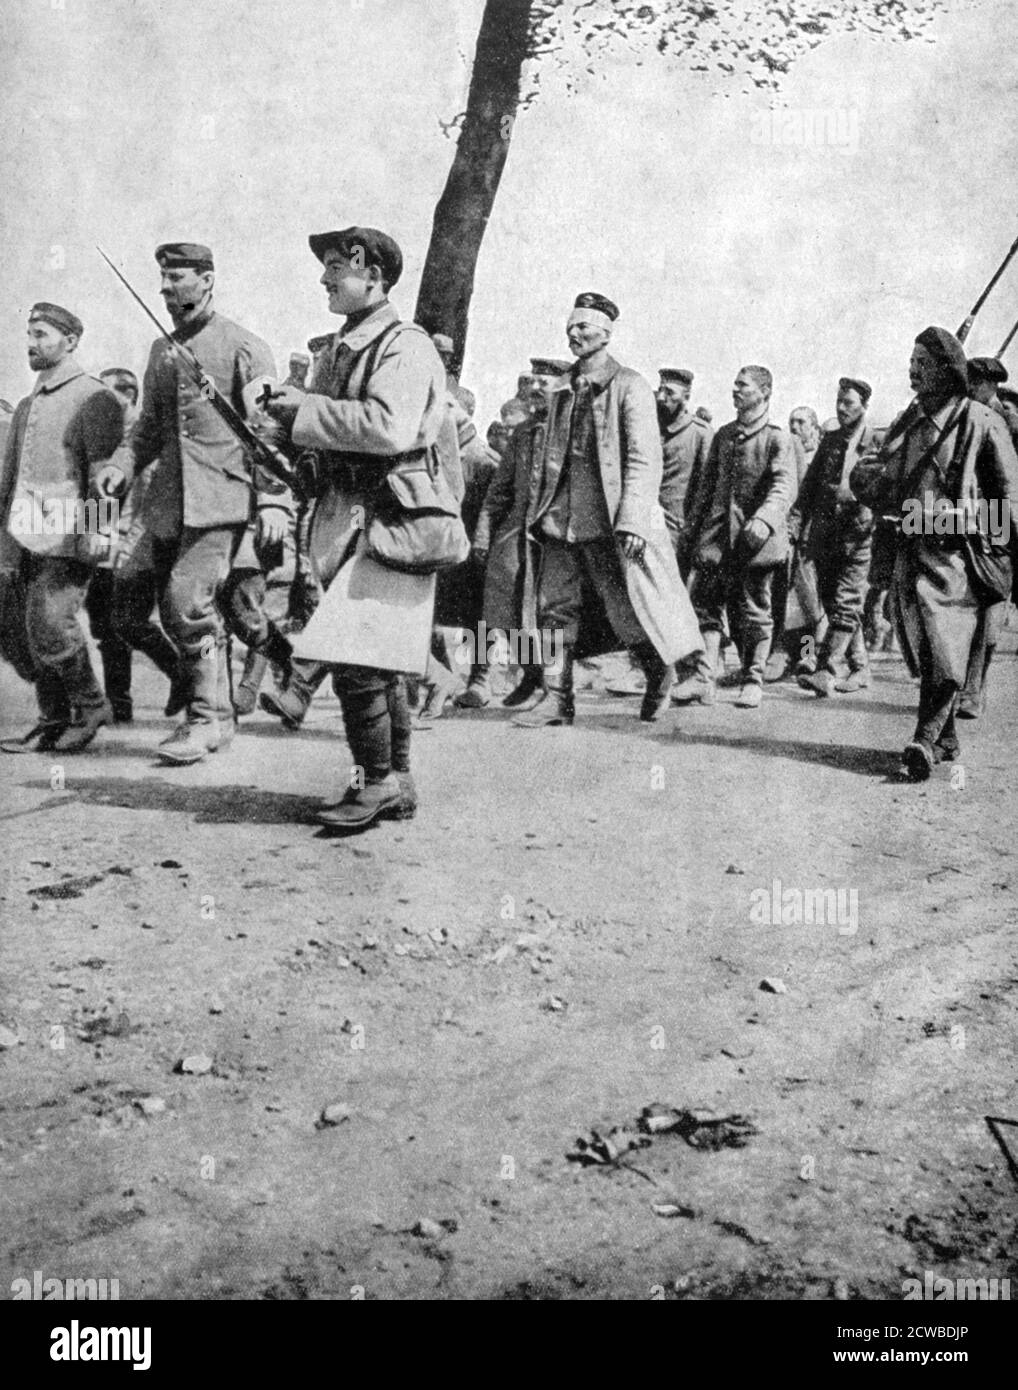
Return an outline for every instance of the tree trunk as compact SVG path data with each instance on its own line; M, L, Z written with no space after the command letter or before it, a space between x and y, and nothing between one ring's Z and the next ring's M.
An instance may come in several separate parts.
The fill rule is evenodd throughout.
M458 377L463 358L477 259L503 171L520 96L522 68L528 55L532 0L487 0L480 26L466 110L449 176L436 209L414 319L430 333L443 332L454 341L453 370Z

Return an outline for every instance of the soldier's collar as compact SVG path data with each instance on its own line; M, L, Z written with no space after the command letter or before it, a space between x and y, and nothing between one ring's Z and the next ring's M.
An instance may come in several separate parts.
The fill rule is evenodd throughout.
M393 324L399 321L399 315L395 307L386 299L364 318L359 320L349 329L345 326L337 334L337 346L345 346L353 352L360 352Z
M574 387L581 382L586 382L594 393L600 393L621 370L620 364L609 355L603 365L590 373L581 373L578 363L572 368L566 380L569 385Z
M77 362L74 356L70 355L66 357L58 364L39 373L33 389L33 395L42 392L49 392L55 390L67 382L85 374L84 368Z
M735 423L738 434L743 438L749 438L754 436L769 424L769 408L765 408L759 417L745 426L737 416Z
M176 342L186 342L204 329L216 314L211 301L197 315L174 328L172 336Z
M690 411L684 407L680 413L665 427L666 434L671 435L677 434L693 423L694 417Z

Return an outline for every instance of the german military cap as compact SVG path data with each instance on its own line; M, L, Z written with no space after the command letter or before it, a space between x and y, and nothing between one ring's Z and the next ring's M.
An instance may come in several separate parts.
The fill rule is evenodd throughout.
M531 369L533 375L559 377L572 369L572 363L557 359L534 357L530 359Z
M583 292L577 296L573 308L584 308L593 309L605 315L613 322L619 317L619 308L610 300L597 292Z
M161 268L189 268L202 272L214 270L213 256L210 248L202 244L182 242L159 245L155 253L155 259Z
M403 263L402 253L397 243L385 233L373 228L355 226L345 229L314 234L309 237L309 246L316 257L322 262L327 251L334 250L345 258L352 259L359 247L365 265L378 265L387 286L394 286L402 275Z
M1008 372L999 359L991 357L973 357L968 360L968 372L970 381L988 381L1001 383L1008 381Z
M683 368L666 368L659 368L659 375L662 383L675 382L689 386L693 384L694 376L693 371Z
M843 391L852 390L858 394L864 406L867 405L872 395L872 386L863 380L843 376L839 381L839 390Z
M53 303L45 302L38 302L32 306L29 315L29 322L36 320L41 320L58 329L61 333L81 336L83 332L83 325L80 319L70 311Z

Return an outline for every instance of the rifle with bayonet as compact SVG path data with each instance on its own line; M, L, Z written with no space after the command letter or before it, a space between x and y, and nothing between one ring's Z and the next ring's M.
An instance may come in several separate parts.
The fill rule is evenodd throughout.
M222 394L210 374L206 372L192 351L168 332L104 251L97 246L97 251L156 328L169 347L179 364L198 388L200 394L217 413L237 440L252 458L253 476L243 478L255 491L278 495L285 490L299 491L297 475L292 463L279 448L257 434L228 398ZM274 479L278 486L266 486L266 478Z

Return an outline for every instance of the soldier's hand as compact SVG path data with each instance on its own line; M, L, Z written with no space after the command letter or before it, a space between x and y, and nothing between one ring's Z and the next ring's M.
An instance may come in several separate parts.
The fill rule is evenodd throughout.
M255 542L256 548L269 547L284 541L286 534L288 522L288 515L285 510L273 507L267 507L259 510L256 522L255 535Z
M624 556L628 559L635 561L642 559L645 549L646 543L644 539L632 533L620 530L617 534L618 542Z
M771 534L770 527L764 522L756 518L752 518L745 523L741 534L744 544L750 554L754 554L761 549Z
M126 476L122 469L113 464L106 464L96 475L94 485L97 494L101 497L114 497L121 496L126 489Z
M306 396L305 392L291 385L282 385L271 394L264 406L265 412L285 427L287 431L291 430L299 407Z

